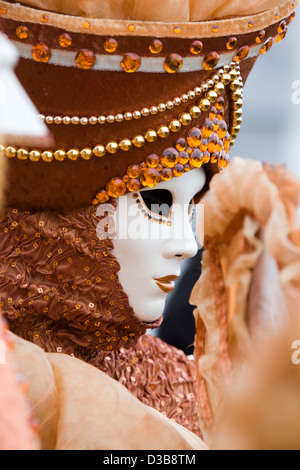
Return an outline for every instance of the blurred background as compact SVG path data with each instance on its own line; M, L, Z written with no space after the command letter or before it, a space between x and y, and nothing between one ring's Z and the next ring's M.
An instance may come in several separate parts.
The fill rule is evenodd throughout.
M245 86L242 128L235 145L231 151L231 157L237 156L275 164L284 164L300 178L300 35L300 12L289 26L286 38L279 43L274 44L268 53L260 57L251 73ZM183 272L174 292L168 298L164 315L164 322L157 333L163 340L181 349L188 355L193 353L193 345L195 330L193 311L194 307L189 305L189 298L193 286L199 278L201 273L201 250L194 259L186 261L183 267Z

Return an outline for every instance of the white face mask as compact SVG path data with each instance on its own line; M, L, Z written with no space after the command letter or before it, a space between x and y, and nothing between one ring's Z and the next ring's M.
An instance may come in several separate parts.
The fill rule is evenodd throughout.
M118 206L115 214L116 230L116 236L113 253L120 265L119 279L128 297L135 314L143 322L154 322L162 315L168 293L174 289L174 281L180 276L180 268L182 261L196 255L198 247L191 223L191 217L193 210L193 198L203 189L206 180L205 171L201 168L190 171L178 178L174 177L170 181L161 183L151 190L144 189L140 193L123 196L118 199Z

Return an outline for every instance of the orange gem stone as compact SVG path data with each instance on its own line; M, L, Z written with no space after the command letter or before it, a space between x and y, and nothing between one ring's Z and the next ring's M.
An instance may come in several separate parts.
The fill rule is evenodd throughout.
M39 43L32 47L32 56L37 62L46 63L48 62L51 56L51 52L49 48L45 44L41 43Z
M184 151L186 149L187 145L186 140L183 138L179 138L176 143L176 149L179 151Z
M40 19L41 22L46 23L48 22L48 19L46 15L43 15Z
M287 24L286 26L286 21L283 20L280 24L277 30L278 34L279 34L285 31Z
M125 194L126 192L126 186L122 179L120 178L113 178L107 183L106 188L107 192L110 197L117 198Z
M266 34L267 33L263 30L259 32L257 37L256 38L256 42L257 44L261 43L261 41L265 38Z
M161 159L161 163L162 163L164 167L172 168L177 164L179 155L176 149L172 148L169 148L164 151L162 156Z
M196 40L191 44L190 51L192 54L197 55L201 53L203 49L203 44L200 40Z
M82 69L89 69L93 67L96 61L96 58L94 52L90 50L85 49L78 52L75 59L77 66Z
M7 13L7 9L4 7L3 6L0 10L1 15L2 14L6 14Z
M207 118L204 122L201 128L201 132L203 137L205 138L209 138L212 134L214 129L214 125L211 119Z
M251 19L248 23L248 27L251 28L253 28L254 24L254 21L252 20Z
M203 155L202 153L199 149L195 149L192 154L191 157L190 162L191 166L195 168L199 168L202 166L203 162L202 157L203 159Z
M146 162L147 166L152 168L156 168L160 161L159 156L155 154L151 154L146 158Z
M218 64L220 57L218 53L214 51L207 54L203 61L203 68L208 71L213 70L216 65Z
M178 72L181 68L183 64L183 59L180 55L176 53L171 53L173 54L168 55L165 60L164 63L164 69L169 73L174 73Z
M247 57L250 51L250 47L248 46L245 46L241 47L235 56L234 59L235 62L239 62Z
M173 29L173 32L176 34L180 34L181 30L179 26L175 26Z
M140 68L141 64L141 59L137 54L133 53L127 53L123 58L121 62L121 66L124 71L128 73L133 73L137 71Z
M187 139L188 145L192 148L200 147L198 146L201 144L201 140L202 138L200 129L196 127L194 127L189 131Z
M138 178L141 172L139 165L130 165L127 170L127 174L130 178L134 179Z
M178 163L179 164L176 164L173 170L173 173L175 177L179 177L183 175L185 171L183 165Z
M229 50L231 50L236 46L237 42L237 38L236 37L233 37L229 38L226 44L226 48Z
M272 37L268 39L262 47L260 51L261 54L264 54L270 50L273 44L273 39Z
M186 165L184 164L188 163L189 159L189 154L185 151L181 151L179 155L179 163L183 165Z
M90 29L90 25L91 26L89 22L87 21L86 20L83 24L83 27L86 29Z
M68 48L72 43L72 39L70 35L66 33L64 33L59 36L58 41L59 45L64 48Z
M213 32L216 33L219 31L219 27L216 25L214 25L212 29Z
M16 30L16 36L20 39L26 39L28 37L29 31L27 27L23 25L20 25Z
M213 133L209 139L208 145L208 149L210 153L213 153L217 151L218 149L219 143L219 139L216 133Z
M136 25L132 24L128 26L128 30L131 32L134 32L135 30L135 26Z
M287 27L283 32L282 32L276 37L275 42L278 43L284 39L288 31Z
M131 192L135 192L140 190L141 184L139 180L137 179L130 179L130 180L127 184L127 189Z
M118 42L113 38L108 38L103 45L104 50L109 53L113 53L117 50L118 46Z
M168 180L172 179L173 175L173 170L169 168L163 168L163 170L161 172L161 180L164 181L170 181Z
M217 133L219 138L222 139L226 136L228 130L227 125L225 121L221 121L219 125L218 131Z
M96 198L99 203L103 203L108 201L109 200L109 196L105 190L101 190L96 196Z
M159 53L163 50L163 46L162 42L158 39L153 39L149 47L150 52L154 54L158 54Z
M147 169L143 171L141 175L140 180L143 186L147 187L151 187L149 188L156 186L160 181L160 174L156 169L152 168L147 168Z

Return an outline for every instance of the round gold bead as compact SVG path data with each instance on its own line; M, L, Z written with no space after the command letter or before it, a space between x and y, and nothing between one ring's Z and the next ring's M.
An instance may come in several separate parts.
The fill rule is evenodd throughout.
M140 119L141 117L141 112L137 110L133 112L133 118L136 119Z
M231 96L233 101L237 101L242 98L243 94L241 89L238 89L234 91Z
M209 99L205 98L203 99L199 102L199 106L202 112L206 112L210 109L211 105L211 103Z
M154 129L150 129L146 132L145 137L146 141L150 143L155 142L157 138L157 133Z
M21 148L17 150L17 156L19 160L27 160L28 156L28 150Z
M231 82L231 77L229 73L224 73L221 78L221 82L226 86L227 85Z
M72 149L67 152L67 156L69 159L74 161L77 160L80 154L79 150L77 149Z
M89 118L89 123L92 125L96 125L98 121L97 117L93 116Z
M92 157L93 153L92 149L90 148L86 148L82 150L81 149L80 155L84 160L88 160Z
M164 103L160 103L158 106L158 111L160 112L164 112L166 109L166 105Z
M119 147L117 142L111 141L113 142L109 142L106 146L106 151L111 154L115 154L118 150Z
M122 122L124 119L124 115L120 113L118 113L115 117L115 121L118 122Z
M181 113L179 117L181 124L186 126L190 124L192 120L192 118L190 114L188 113Z
M157 130L157 133L159 137L164 138L168 137L170 132L168 127L164 125L160 126Z
M145 143L145 140L143 136L141 135L136 135L132 140L133 145L138 148L143 147Z
M158 113L158 109L157 106L152 106L150 109L150 113L154 115Z
M170 101L167 101L166 105L167 109L173 109L174 107L174 105L173 101L169 100Z
M123 139L119 144L119 148L123 151L129 151L132 147L132 143L130 139Z
M189 113L193 119L195 119L199 118L201 114L201 110L199 106L192 106L191 108L190 106Z
M243 101L242 98L239 98L237 101L233 102L232 106L233 110L236 110L234 111L241 109L243 105Z
M54 123L58 125L62 124L62 117L58 116L57 115L54 119Z
M81 122L80 121L79 117L75 116L71 118L71 122L73 125L77 125Z
M31 161L36 162L40 160L41 156L41 152L37 150L33 150L29 153L29 157Z
M238 117L240 118L233 118L232 123L233 126L240 126L242 123L242 117Z
M179 131L181 127L181 123L180 121L175 119L174 121L173 119L169 125L170 130L173 132L177 132Z
M236 80L238 77L238 73L236 69L234 68L230 70L229 74L231 78L232 81Z
M97 157L100 158L104 156L106 152L105 147L102 145L99 145L95 146L93 150L93 154Z
M110 115L106 117L106 122L109 123L114 123L115 121L115 117L112 115Z
M225 87L223 83L220 82L216 84L214 88L215 92L219 95L222 95L225 90Z
M141 112L142 116L146 117L149 116L150 112L151 111L147 108L143 108Z
M242 118L243 112L242 108L241 108L237 110L236 110L234 114L235 118Z
M12 158L16 157L17 153L17 149L16 148L12 146L8 146L6 149L5 153L8 158Z
M83 125L87 125L89 122L88 118L84 117L80 119L80 124Z
M51 151L44 151L41 155L42 160L45 162L51 162L53 159L53 152Z
M105 124L106 123L106 119L105 116L99 116L98 119L98 123L101 124Z
M131 112L126 112L124 115L125 120L128 120L126 121L132 120L133 116Z
M53 124L54 120L55 119L51 116L46 116L45 120L46 124L50 125Z
M215 90L211 90L209 91L208 91L207 95L207 99L212 103L214 103L217 99L218 95Z
M63 124L68 125L71 123L71 118L68 116L64 116L63 119Z
M241 86L241 85L238 79L237 79L233 81L232 81L230 85L230 89L233 91L234 91L240 88Z
M65 160L66 156L66 152L64 150L60 149L54 152L54 157L57 161L61 161Z

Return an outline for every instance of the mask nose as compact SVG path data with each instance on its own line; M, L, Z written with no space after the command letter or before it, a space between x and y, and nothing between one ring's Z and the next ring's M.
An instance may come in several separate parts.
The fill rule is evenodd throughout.
M198 251L198 246L196 238L191 225L189 216L187 215L183 217L176 217L176 214L173 214L172 233L170 239L166 241L163 250L163 254L165 258L171 259L177 258L178 260L182 260L194 257Z

